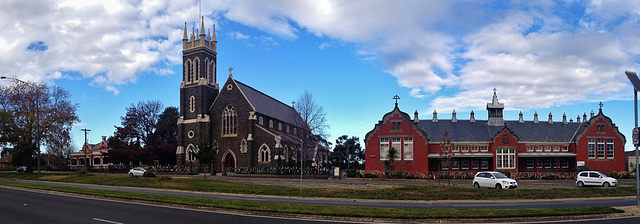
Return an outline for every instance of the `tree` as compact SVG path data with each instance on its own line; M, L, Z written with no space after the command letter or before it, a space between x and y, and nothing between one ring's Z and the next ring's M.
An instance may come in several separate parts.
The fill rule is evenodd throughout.
M125 117L121 117L122 125L125 127L130 127L136 133L136 137L139 137L142 145L146 145L150 143L150 139L154 133L157 127L157 123L159 119L161 112L163 108L163 104L157 100L151 101L144 101L139 102L135 105L131 103L131 106L126 108L126 113Z
M13 159L13 165L26 165L30 170L35 161L34 156L36 154L39 144L45 144L47 147L59 149L69 146L71 143L70 131L73 124L79 121L76 111L78 106L69 100L71 96L69 92L57 86L53 86L49 87L42 83L26 82L15 79L14 84L0 87L0 118L3 124L0 127L0 144L5 145L10 144L14 146L11 152Z
M213 169L213 161L216 157L219 147L217 142L218 141L214 139L212 143L206 140L208 139L205 138L200 138L198 142L197 152L194 153L194 156L197 158L201 165L207 166L208 165L211 172ZM205 181L206 179L206 171L205 169L204 176Z
M388 159L384 161L384 166L385 164L384 170L388 172L392 172L395 171L395 165L397 157L397 149L396 151L395 147L391 147L388 152L387 158Z
M454 144L448 136L448 131L444 131L446 132L443 135L443 139L440 145L440 151L439 153L442 166L447 168L447 177L449 187L450 185L450 177L449 179L450 174L452 159L453 154L452 151Z
M156 124L156 130L150 138L151 143L146 146L155 156L158 161L162 164L170 164L176 162L176 157L175 150L177 147L177 132L178 128L177 124L179 117L179 112L178 108L174 107L167 107L159 116L159 118Z
M359 138L354 136L350 138L346 135L343 135L336 139L336 145L333 149L331 156L331 160L333 165L339 167L343 169L361 169L365 158L364 151L361 147L359 142Z
M319 135L323 139L327 139L328 134L327 130L329 126L326 120L326 114L323 107L317 104L314 98L309 91L305 90L305 92L300 97L295 105L295 108L298 112L313 134Z

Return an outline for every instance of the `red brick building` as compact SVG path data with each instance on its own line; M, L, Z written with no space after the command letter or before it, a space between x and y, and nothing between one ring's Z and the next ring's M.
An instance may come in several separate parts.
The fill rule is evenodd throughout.
M87 167L92 168L99 168L108 167L108 161L106 160L106 156L109 150L107 145L106 136L102 136L101 142L94 144L90 144L87 142L84 144L81 151L70 154L68 161L69 165L72 169L85 168Z
M487 104L488 120L476 120L472 111L469 120L457 120L455 109L450 120L438 119L436 111L430 120L419 120L417 110L413 118L399 109L397 103L392 111L386 114L365 137L366 151L365 168L369 171L383 170L389 149L393 147L398 151L395 170L425 172L447 170L465 172L472 172L484 170L498 170L524 172L575 172L578 167L586 166L599 171L625 171L624 147L626 140L610 118L604 115L601 108L598 114L591 113L589 120L585 113L581 120L578 115L575 122L564 115L561 121L554 121L550 113L548 121L539 121L536 113L533 121L525 121L521 112L518 120L508 121L503 120L504 104L498 102L495 88L492 102ZM447 166L446 155L449 151L451 156L450 166ZM443 150L441 144L448 140L452 143Z

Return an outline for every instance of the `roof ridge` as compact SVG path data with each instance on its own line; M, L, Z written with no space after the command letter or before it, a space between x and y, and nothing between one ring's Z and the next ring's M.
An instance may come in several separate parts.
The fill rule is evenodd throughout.
M241 84L246 87L251 89L275 101L276 101L281 104L285 106L290 108L294 109L296 109L284 103L279 100L274 98L269 95L262 92L261 91L254 88L242 82L235 79L233 80L237 82L235 83Z

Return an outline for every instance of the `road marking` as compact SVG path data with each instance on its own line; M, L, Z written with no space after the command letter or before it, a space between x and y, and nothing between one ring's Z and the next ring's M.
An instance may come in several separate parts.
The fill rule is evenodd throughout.
M93 218L94 221L98 221L114 224L125 224L123 223L117 222L103 219L95 218Z

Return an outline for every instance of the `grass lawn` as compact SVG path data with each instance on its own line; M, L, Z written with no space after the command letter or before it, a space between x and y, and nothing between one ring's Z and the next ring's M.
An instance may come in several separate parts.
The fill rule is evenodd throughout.
M429 201L438 200L511 200L534 199L557 199L583 197L587 196L591 198L604 197L635 196L636 192L635 186L623 186L607 188L596 187L574 188L524 189L497 190L493 189L479 189L455 187L424 186L406 185L397 185L385 188L353 188L331 187L303 187L303 195L299 194L299 187L290 186L258 185L235 183L217 180L207 180L191 178L169 178L131 177L119 175L102 175L88 176L43 174L39 179L35 173L0 172L0 178L20 179L104 185L137 187L223 193L286 196L319 197L328 198L376 199L389 200L425 200Z
M548 216L564 216L577 215L622 213L623 211L617 209L606 207L572 208L548 209L403 209L345 206L336 206L261 202L229 200L165 195L90 189L24 183L0 181L0 185L55 191L124 199L137 200L206 207L265 212L290 213L312 215L356 217L413 219L441 219L454 218L458 219L485 218L537 217ZM134 179L144 179L142 178L130 178Z

